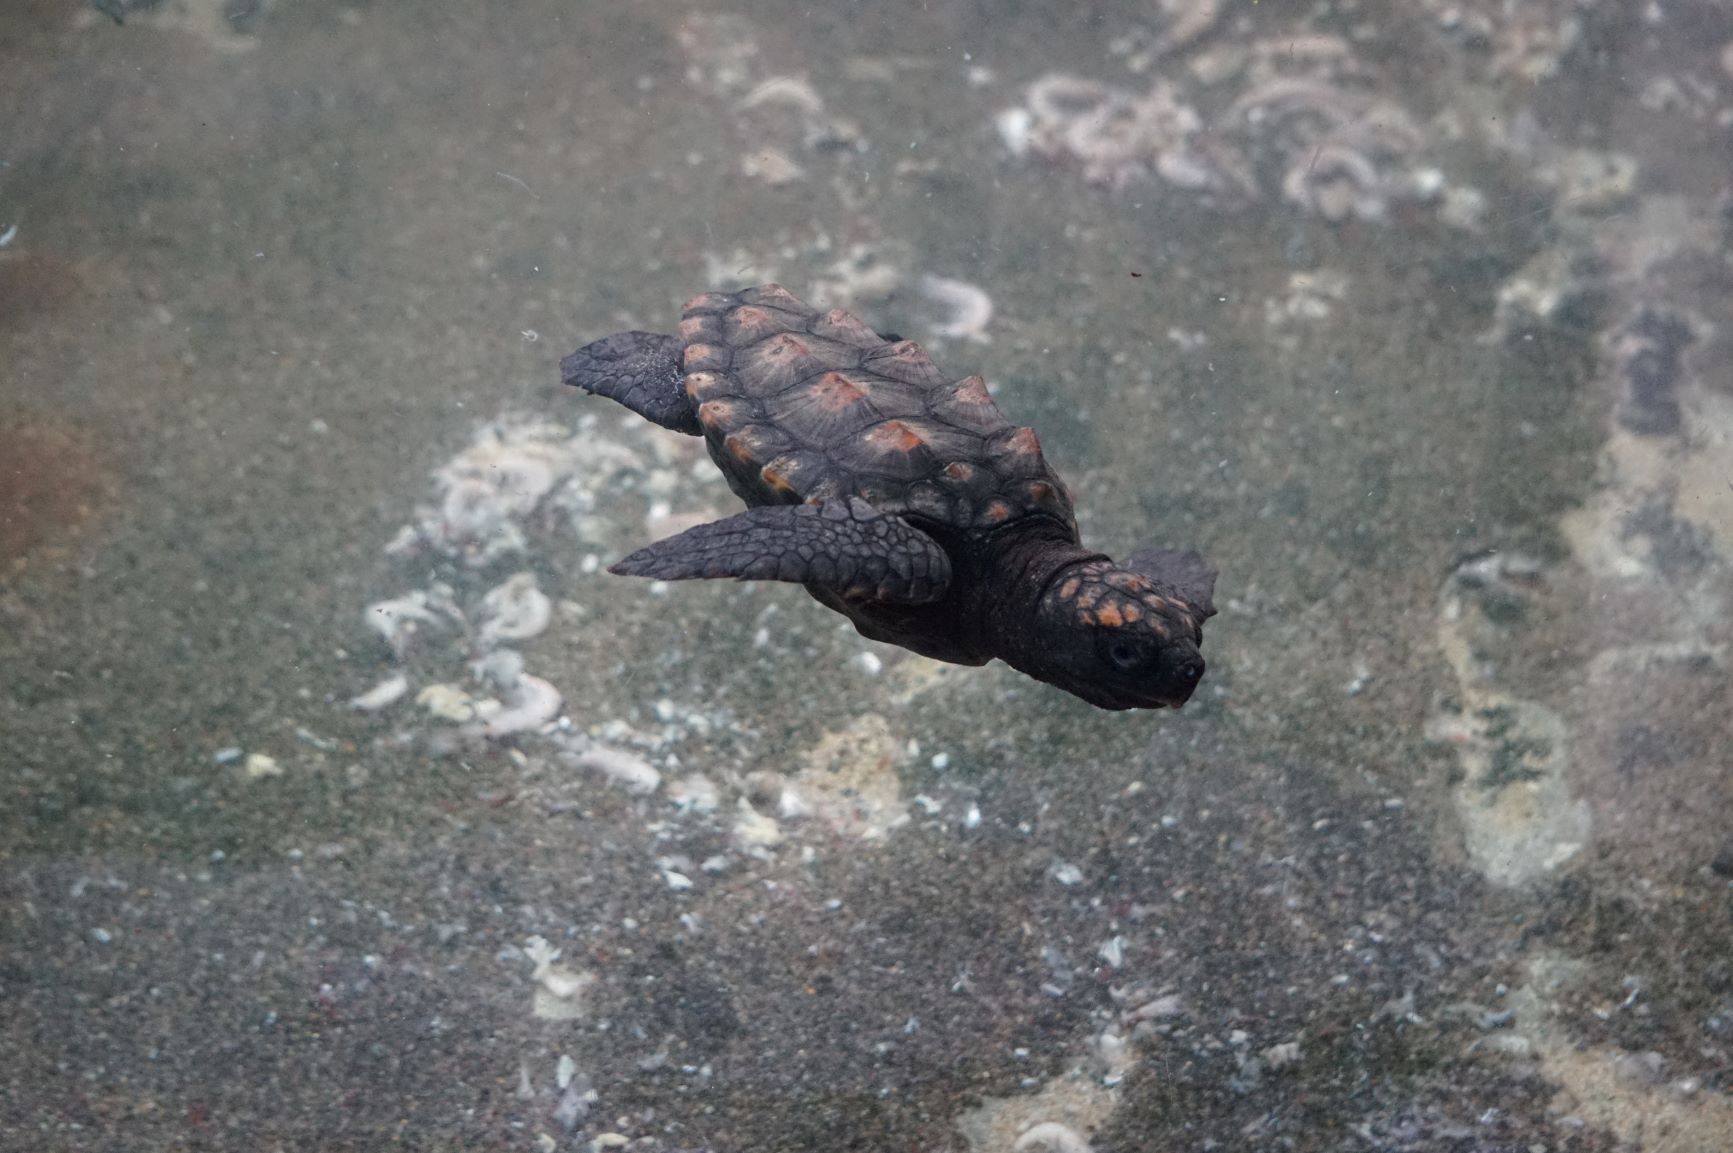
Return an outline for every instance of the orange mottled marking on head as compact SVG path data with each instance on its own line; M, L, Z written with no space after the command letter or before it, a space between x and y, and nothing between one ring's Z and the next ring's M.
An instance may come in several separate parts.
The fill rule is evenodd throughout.
M1007 448L1011 451L1020 455L1037 455L1042 451L1035 431L1029 427L1019 427L1006 441Z
M966 482L973 478L976 473L974 467L964 462L959 461L948 464L943 471L950 479L960 482Z
M761 479L767 486L780 493L791 495L795 493L794 487L784 472L771 465L766 465L760 472Z
M729 435L724 442L724 446L730 454L740 461L745 462L752 460L755 454L756 441L749 433L742 432Z
M1099 609L1096 614L1097 623L1109 627L1117 628L1124 624L1125 620L1118 603L1110 600Z
M1059 592L1061 598L1069 600L1075 597L1081 585L1080 579L1072 576L1062 583Z
M839 411L847 408L866 397L866 392L842 373L833 371L825 373L812 387L811 395L822 408L829 411Z
M988 504L983 514L986 520L997 523L1009 518L1012 510L1008 504L1001 500L994 500Z
M704 309L715 309L727 299L719 293L707 292L696 295L685 302L682 307L682 312L692 312Z
M1052 485L1043 481L1030 483L1026 488L1026 494L1031 501L1038 504L1045 504L1053 500L1055 493Z
M705 316L688 316L681 320L678 327L678 334L683 341L689 342L695 340L705 333L709 318Z
M1141 607L1134 603L1128 603L1122 606L1122 614L1123 618L1126 623L1134 623L1140 621L1143 615Z
M1148 592L1152 590L1151 582L1143 575L1134 571L1119 570L1108 573L1107 580L1115 587L1125 591L1140 594Z
M915 430L902 421L892 419L872 430L865 438L868 444L879 450L906 453L912 452L928 443ZM1007 507L1006 515L1010 515Z

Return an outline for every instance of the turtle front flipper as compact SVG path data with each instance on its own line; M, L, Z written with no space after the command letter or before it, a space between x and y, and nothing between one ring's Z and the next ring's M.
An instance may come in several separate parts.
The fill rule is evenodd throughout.
M949 557L935 540L898 517L881 514L861 498L851 497L818 503L754 507L729 518L698 526L639 550L609 568L611 573L665 580L725 578L797 583L831 590L848 599L914 605L935 602L944 596L951 577Z
M594 342L563 358L560 366L564 383L615 401L663 427L692 435L703 435L695 409L685 391L682 370L682 342L674 336L636 331L615 334Z
M1196 551L1161 548L1144 548L1133 552L1126 560L1124 567L1151 578L1167 592L1174 594L1194 610L1200 622L1214 615L1213 592L1217 574Z

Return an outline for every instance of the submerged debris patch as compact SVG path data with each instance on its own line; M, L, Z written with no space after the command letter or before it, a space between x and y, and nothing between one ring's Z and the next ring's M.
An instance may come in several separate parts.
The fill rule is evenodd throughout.
M1622 426L1640 435L1676 434L1681 430L1682 414L1678 392L1685 351L1696 339L1691 324L1679 314L1663 307L1644 305L1614 337L1613 350L1626 391L1616 414Z
M1029 152L1080 167L1085 180L1118 188L1153 177L1177 189L1255 200L1274 195L1334 223L1350 219L1383 220L1396 200L1436 203L1445 222L1471 226L1473 215L1454 210L1469 190L1451 188L1438 170L1415 163L1426 138L1404 106L1376 94L1363 80L1368 72L1347 41L1331 35L1304 34L1257 42L1225 59L1199 57L1192 76L1205 87L1235 78L1242 88L1223 110L1205 119L1177 84L1184 70L1156 78L1143 93L1092 79L1057 73L1038 78L1026 87L1023 104L1001 112L994 123L1007 150L1017 157ZM1188 44L1214 21L1214 5L1200 5L1195 22L1182 21L1186 34L1135 51L1131 60L1143 63ZM1275 180L1260 175L1278 169Z

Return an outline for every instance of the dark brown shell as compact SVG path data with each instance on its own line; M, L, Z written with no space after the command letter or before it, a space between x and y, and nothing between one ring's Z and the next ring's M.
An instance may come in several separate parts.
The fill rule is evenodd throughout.
M881 511L959 528L988 528L1034 513L1050 514L1077 535L1069 493L1045 462L1033 429L1011 425L998 410L979 375L948 381L918 344L910 341L889 342L844 309L819 313L774 283L735 294L706 293L686 303L679 331L684 348L685 387L697 410L711 455L739 496L751 505L794 503L857 494Z

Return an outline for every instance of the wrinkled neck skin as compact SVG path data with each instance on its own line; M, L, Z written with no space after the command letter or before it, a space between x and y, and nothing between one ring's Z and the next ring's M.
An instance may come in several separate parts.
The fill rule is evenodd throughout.
M1038 607L1049 587L1075 566L1110 559L1077 543L1059 523L1040 518L1020 524L994 540L995 559L985 569L992 576L985 583L981 610L983 636L992 655L1037 680L1050 681Z

